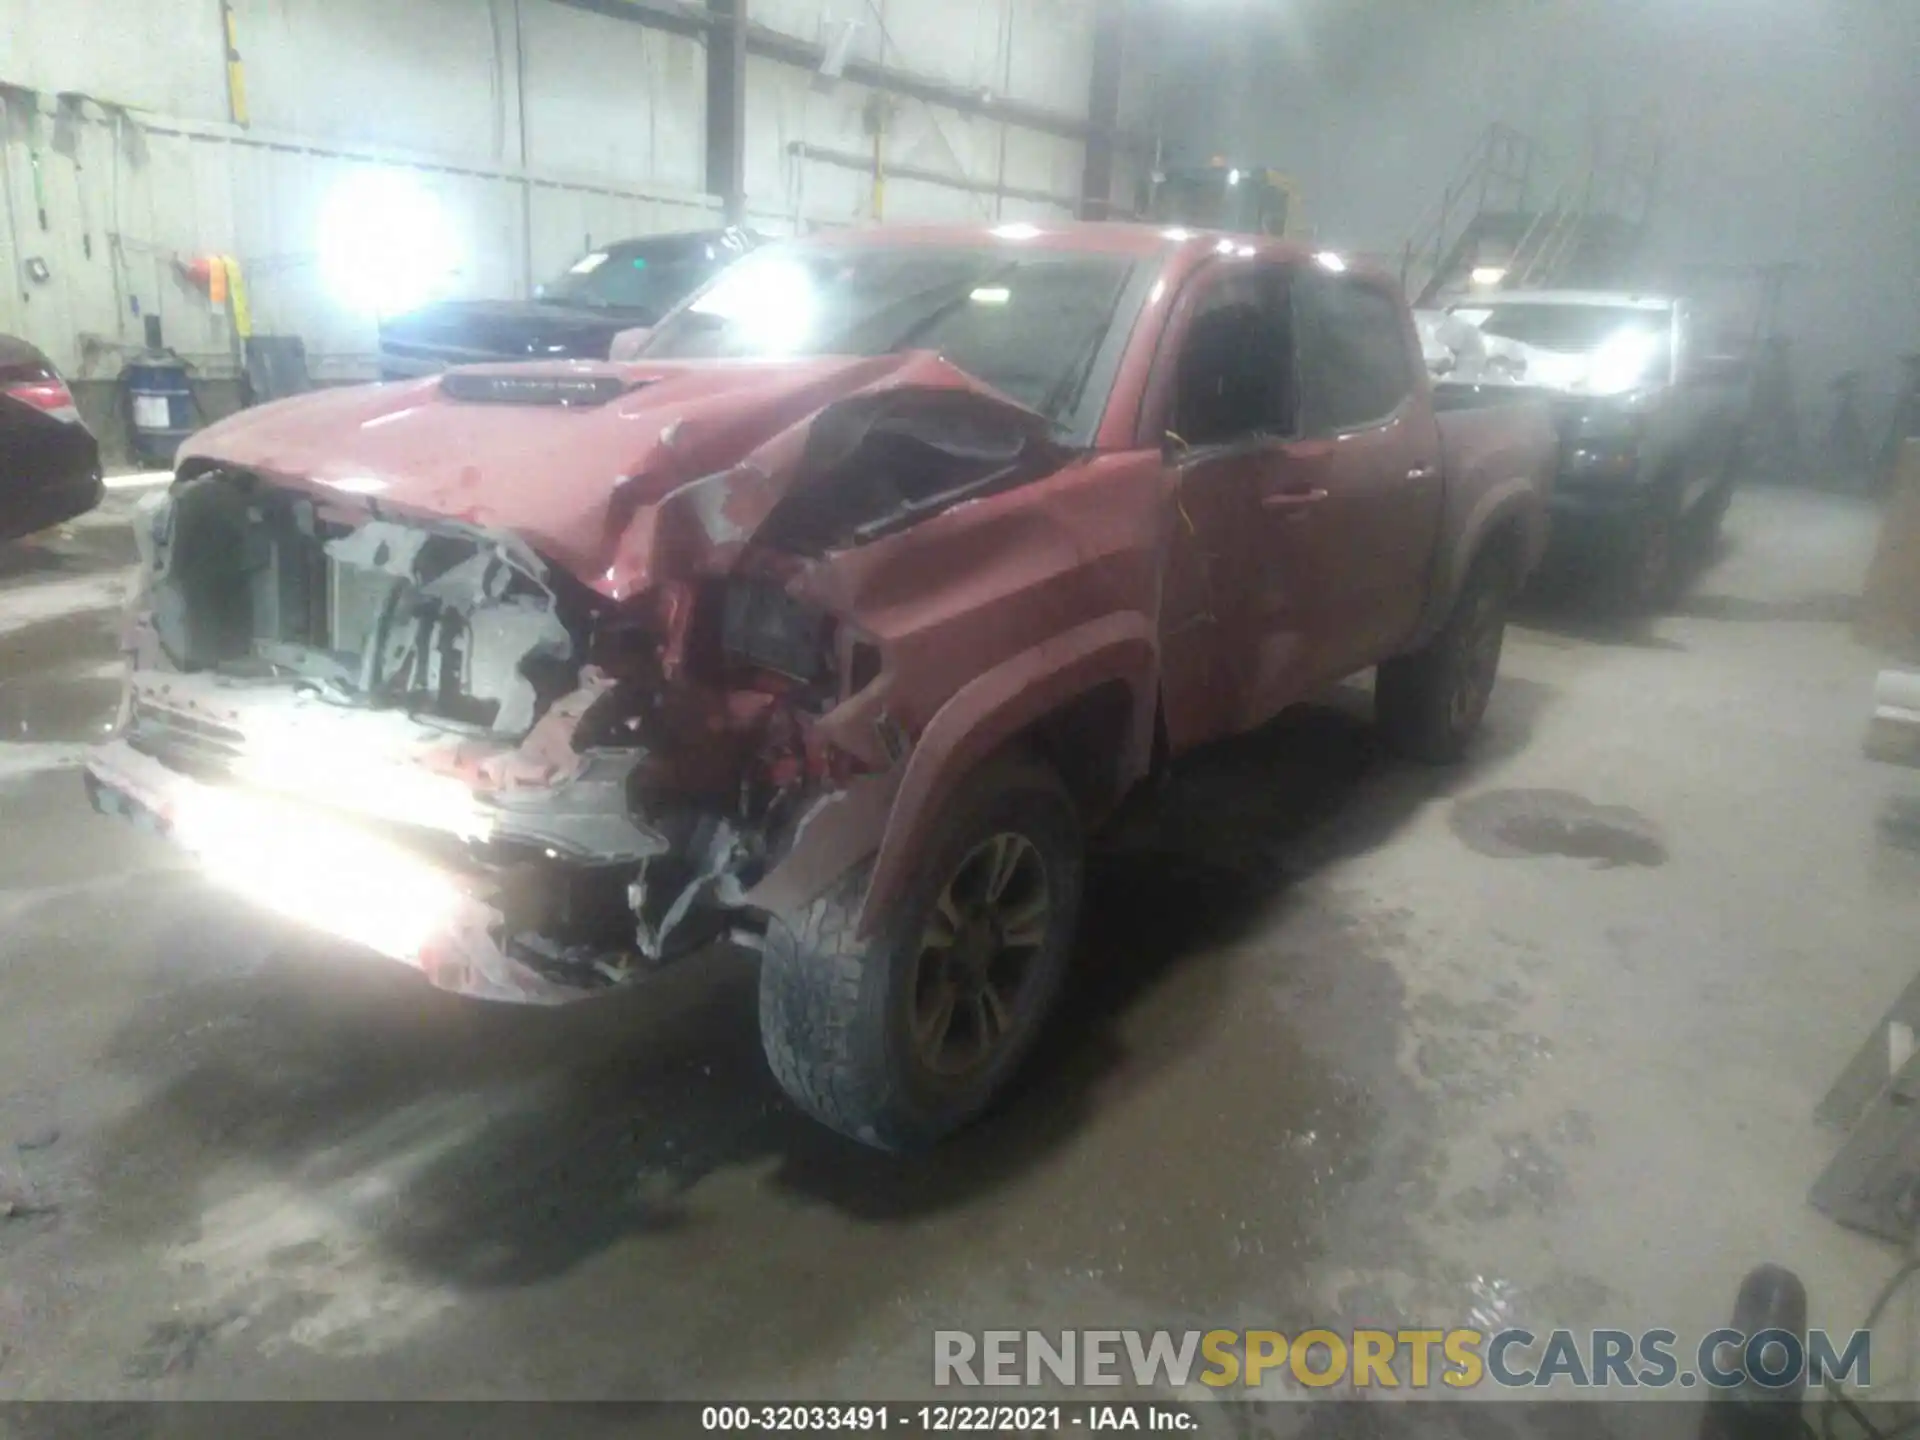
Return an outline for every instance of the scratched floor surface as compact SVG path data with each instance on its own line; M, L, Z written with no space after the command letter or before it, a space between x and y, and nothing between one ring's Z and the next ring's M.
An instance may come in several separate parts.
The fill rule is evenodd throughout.
M1810 1121L1814 1103L1920 960L1920 857L1879 845L1874 819L1905 781L1858 758L1873 663L1844 625L1872 537L1871 516L1841 501L1761 491L1741 498L1724 547L1679 613L1641 631L1608 626L1549 596L1515 633L1482 754L1455 773L1418 772L1381 756L1353 691L1185 767L1154 822L1132 826L1098 865L1076 990L1027 1091L1006 1113L926 1161L884 1160L821 1133L784 1106L759 1058L750 963L723 955L689 965L648 990L560 1014L481 1008L424 991L405 974L234 911L156 844L84 811L71 757L111 712L114 611L131 549L110 516L0 563L0 1396L846 1396L924 1392L936 1327L1523 1323L1705 1329L1722 1320L1743 1271L1770 1258L1806 1276L1817 1323L1853 1324L1891 1258L1806 1209L1802 1195L1833 1145Z

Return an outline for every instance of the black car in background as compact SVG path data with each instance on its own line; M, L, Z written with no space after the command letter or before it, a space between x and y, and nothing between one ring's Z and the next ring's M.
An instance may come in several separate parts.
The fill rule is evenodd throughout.
M82 421L71 392L46 356L23 340L0 334L0 541L13 540L60 523L97 507L104 495L99 446Z
M613 336L624 330L651 325L720 270L762 242L752 231L729 229L629 239L589 252L529 301L442 301L382 322L380 330L380 363L382 379L411 378L455 365L517 359L606 359Z
M1686 577L1685 554L1713 534L1729 507L1737 484L1747 389L1738 360L1712 350L1695 307L1674 296L1605 291L1500 291L1458 301L1449 314L1478 329L1488 367L1502 367L1510 382L1547 397L1561 434L1561 457L1550 506L1557 557L1602 561L1602 596L1622 611L1656 612L1674 600Z

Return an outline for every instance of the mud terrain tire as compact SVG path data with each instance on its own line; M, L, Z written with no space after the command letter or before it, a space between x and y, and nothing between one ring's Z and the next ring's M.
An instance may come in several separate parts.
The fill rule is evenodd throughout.
M765 1055L777 1081L797 1105L817 1120L863 1143L896 1153L927 1148L977 1118L1003 1093L1032 1048L1064 982L1084 883L1084 843L1077 809L1055 772L1037 760L1015 757L993 761L969 778L936 827L920 870L868 940L855 936L869 871L864 865L803 911L769 918L760 977L760 1028ZM947 987L963 992L966 981L948 979L962 961L983 975L1018 962L1018 983L983 981L995 994L956 1001L981 1037L978 1059L957 1073L940 1068L962 1011L950 1005L941 1041L930 1041ZM1023 909L1011 919L1034 944L1013 945L1013 926L999 924L983 898L976 918L971 893L989 887L1004 854L1014 854L1004 894ZM1034 893L1042 894L1043 917L1032 916ZM948 922L957 907L967 913L963 925ZM949 947L936 943L951 932L962 937ZM975 962L982 950L1001 957Z

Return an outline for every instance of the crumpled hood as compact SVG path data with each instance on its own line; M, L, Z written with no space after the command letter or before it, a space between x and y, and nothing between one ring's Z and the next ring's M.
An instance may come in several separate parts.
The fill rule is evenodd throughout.
M1048 422L930 353L919 352L860 359L552 364L472 367L454 374L619 380L628 389L607 404L573 405L457 400L442 390L442 378L326 390L243 411L199 433L180 452L183 470L230 466L379 513L446 519L511 532L585 583L616 600L638 592L671 570L709 570L726 565L788 490L819 472L809 461L811 432L823 414L849 406L869 414L959 394L1035 444L1047 445Z

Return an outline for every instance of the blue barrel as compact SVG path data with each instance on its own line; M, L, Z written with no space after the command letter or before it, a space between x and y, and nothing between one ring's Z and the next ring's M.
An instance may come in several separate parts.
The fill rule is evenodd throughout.
M175 358L150 356L126 363L122 372L122 383L128 399L130 431L134 453L144 463L171 468L179 446L196 430L196 405L185 364Z

